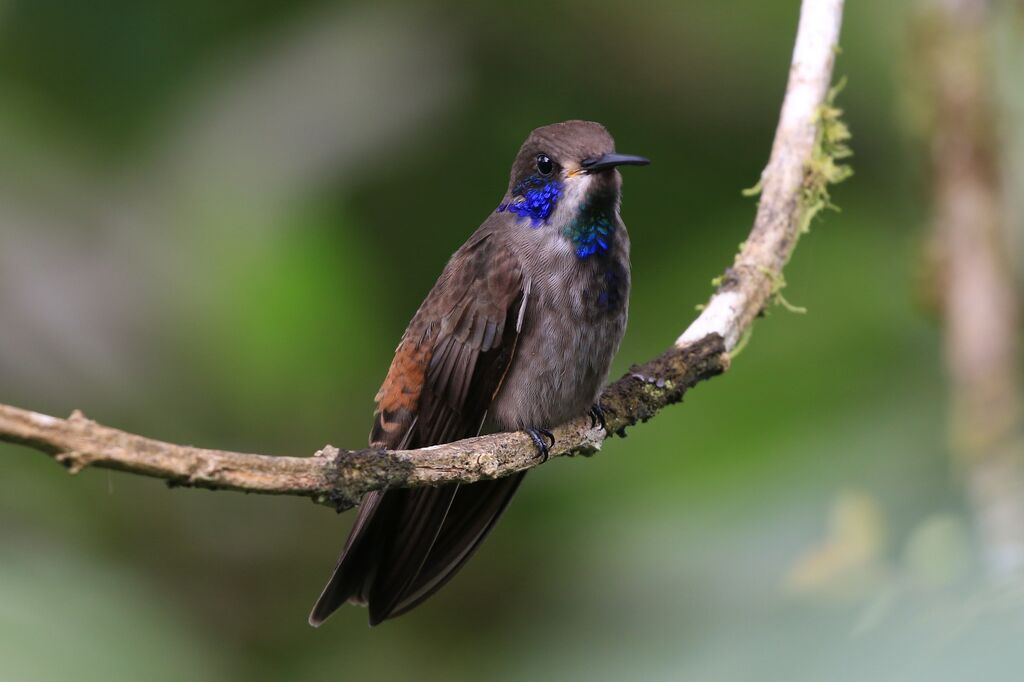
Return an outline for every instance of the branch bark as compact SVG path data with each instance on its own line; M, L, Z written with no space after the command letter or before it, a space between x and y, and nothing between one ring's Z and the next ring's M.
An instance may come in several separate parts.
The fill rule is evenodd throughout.
M841 178L822 173L822 164L831 162L825 142L826 122L822 115L827 100L842 18L843 0L803 0L788 84L769 162L762 175L762 191L753 230L704 310L666 353L633 369L601 394L609 431L591 428L589 418L580 418L554 429L556 441L550 457L597 452L606 438L655 415L661 408L681 400L686 389L729 368L729 356L779 289L782 271L811 216L828 196L824 185ZM497 434L409 451L343 450L328 445L311 458L279 457L202 449L152 440L95 423L77 412L66 420L0 404L0 441L18 443L50 454L74 474L90 465L165 479L174 485L305 496L341 509L353 506L364 493L378 489L473 481L505 475L540 464L531 440L522 433Z
M166 479L172 485L303 496L342 510L355 505L365 492L379 489L474 481L502 476L541 464L532 441L524 433L502 433L414 450L344 450L328 445L311 457L281 457L206 449L161 442L98 424L76 411L68 420L0 404L0 441L18 443L50 454L73 474L92 466ZM602 396L608 432L623 434L626 428L653 416L663 407L681 400L686 389L727 369L728 359L722 338L712 334L696 343L672 348L651 361L632 368L631 372L606 388ZM553 430L557 442L549 456L596 453L608 433L592 427L589 416L564 424Z

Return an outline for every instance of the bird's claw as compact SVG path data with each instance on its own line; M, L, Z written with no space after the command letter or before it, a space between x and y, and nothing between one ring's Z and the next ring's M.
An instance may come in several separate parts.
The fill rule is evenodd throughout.
M648 384L652 384L659 388L663 388L667 382L662 378L643 374L635 371L631 371L630 374L633 378L637 379L642 382Z
M588 414L591 418L591 428L593 428L600 424L601 429L607 431L606 416L600 402L596 402L590 409Z
M552 433L545 429L528 428L524 430L530 437L538 451L538 455L542 457L542 463L547 461L549 457L550 448L555 445L555 439ZM549 445L545 439L551 440Z

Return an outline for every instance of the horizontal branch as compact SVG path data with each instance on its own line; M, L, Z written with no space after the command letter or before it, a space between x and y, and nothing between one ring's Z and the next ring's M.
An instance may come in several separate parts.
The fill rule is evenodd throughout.
M540 463L534 444L524 433L502 433L413 450L344 450L328 445L311 457L281 457L197 448L154 440L98 424L76 411L67 420L0 404L0 440L24 445L50 454L74 474L91 465L165 479L172 485L304 496L343 509L353 506L364 493L377 489L468 482L504 476ZM675 347L631 372L605 389L601 399L609 432L620 432L639 421L645 421L663 407L679 401L689 387L726 369L727 359L721 337L713 336L684 348ZM607 434L587 417L564 424L553 431L557 442L549 456L591 454L599 449Z
M811 215L821 206L827 182L840 179L819 170L832 159L823 157L823 109L829 89L842 15L843 0L804 0L786 93L769 162L762 176L762 191L753 230L703 312L667 352L637 367L606 388L601 398L608 429L593 428L587 416L554 428L555 444L549 456L591 454L600 448L605 438L653 416L664 407L681 400L685 391L699 382L727 370L731 352L779 288L782 271ZM261 493L300 495L343 509L355 505L363 494L372 490L477 481L506 475L541 464L532 441L522 433L496 434L413 450L342 450L328 445L311 458L281 457L203 449L157 441L98 424L77 412L65 420L0 404L0 441L18 443L50 454L73 473L92 466L166 479L170 484Z

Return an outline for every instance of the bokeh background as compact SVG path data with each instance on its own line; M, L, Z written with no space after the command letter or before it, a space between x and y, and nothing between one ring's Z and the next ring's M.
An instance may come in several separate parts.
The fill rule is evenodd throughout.
M402 330L447 259L502 197L514 151L532 127L569 118L601 120L625 152L648 155L653 166L625 171L624 215L633 239L634 286L630 325L612 375L665 349L684 328L749 229L756 202L739 191L755 184L769 153L799 12L797 0L432 2L5 0L0 12L0 401L61 416L76 408L104 423L164 440L283 455L308 455L325 444L364 445L374 396ZM772 308L728 374L690 392L686 400L589 459L556 460L531 474L500 526L458 579L416 612L371 631L364 610L347 607L316 631L305 620L353 519L303 500L167 488L158 481L92 469L73 477L40 453L0 444L0 680L651 679L736 680L1009 679L1022 662L1020 600L977 589L979 566L960 474L948 450L940 327L918 295L929 209L923 146L914 136L915 105L905 94L915 75L907 46L909 3L861 0L848 5L837 72L850 80L840 99L853 134L855 176L833 192L840 209L816 221L787 271L786 298L808 313Z

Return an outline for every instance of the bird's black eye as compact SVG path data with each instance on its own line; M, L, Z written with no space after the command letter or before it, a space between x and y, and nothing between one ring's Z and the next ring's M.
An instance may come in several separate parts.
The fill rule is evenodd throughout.
M554 163L546 154L538 154L536 161L536 166L539 173L543 176L548 176L554 171Z

